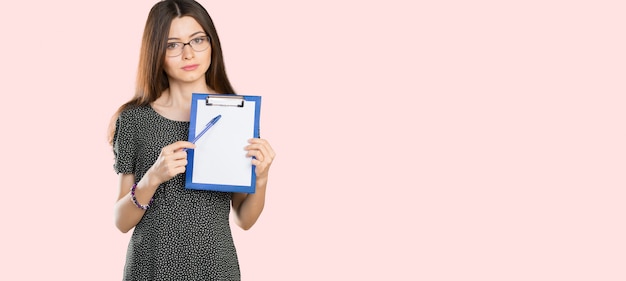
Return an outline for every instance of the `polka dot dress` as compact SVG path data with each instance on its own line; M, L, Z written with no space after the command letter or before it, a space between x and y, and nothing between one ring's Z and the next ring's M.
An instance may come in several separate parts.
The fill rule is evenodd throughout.
M231 193L184 189L185 178L183 173L179 175L160 185L154 196L154 201L134 230L129 243L124 273L124 280L241 280L237 256L230 229L229 220ZM180 140L187 140L188 134L189 122L174 121L161 116L148 105L123 111L116 122L116 130L114 138L115 172L120 173L134 174L136 181L142 178L156 160L162 147Z

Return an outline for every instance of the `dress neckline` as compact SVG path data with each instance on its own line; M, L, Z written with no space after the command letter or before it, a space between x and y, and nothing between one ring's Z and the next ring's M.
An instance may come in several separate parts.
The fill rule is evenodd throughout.
M191 122L189 121L174 120L166 117L162 115L158 112L149 104L147 106L149 109L151 111L160 118L165 120L167 121L179 123L185 124L189 124Z

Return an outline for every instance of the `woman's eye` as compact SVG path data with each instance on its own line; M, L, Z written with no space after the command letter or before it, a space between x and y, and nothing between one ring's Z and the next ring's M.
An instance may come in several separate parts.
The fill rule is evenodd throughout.
M204 42L205 40L205 38L203 37L197 37L199 38L195 38L193 39L194 43L195 43L199 44Z
M175 42L173 43L168 43L167 45L167 49L173 50L174 49L178 48L178 47L180 43Z

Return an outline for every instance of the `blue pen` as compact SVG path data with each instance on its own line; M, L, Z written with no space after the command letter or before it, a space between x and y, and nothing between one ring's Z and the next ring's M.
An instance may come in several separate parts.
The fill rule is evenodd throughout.
M217 116L210 120L202 131L198 134L196 136L191 142L195 144L200 138L203 135L214 125L220 120L221 116L222 115L217 115ZM188 149L186 148L182 150L185 151Z

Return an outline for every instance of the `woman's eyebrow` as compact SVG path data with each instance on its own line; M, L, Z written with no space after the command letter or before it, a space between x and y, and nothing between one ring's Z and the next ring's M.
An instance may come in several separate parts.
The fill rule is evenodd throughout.
M203 31L199 31L197 32L196 32L190 35L189 37L194 37L196 35L201 34L205 34L205 35L207 34ZM166 40L182 40L179 38L175 37L171 37Z

